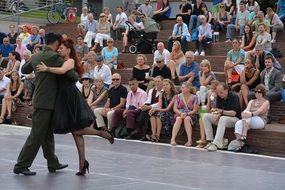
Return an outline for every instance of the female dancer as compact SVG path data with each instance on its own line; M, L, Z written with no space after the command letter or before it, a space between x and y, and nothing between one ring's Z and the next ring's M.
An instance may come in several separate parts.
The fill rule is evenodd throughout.
M64 76L63 74L72 69L75 69L80 76L82 73L82 69L79 65L77 59L75 50L71 39L65 39L62 43L58 51L65 61L62 67L48 67L43 63L37 66L37 70L40 72L49 72L59 74L58 79L58 87L55 107L52 122L52 126L54 126L54 132L56 133L65 134L71 132L75 141L79 156L79 172L76 173L76 175L85 175L87 170L89 173L89 164L85 157L85 147L83 135L97 135L109 140L112 145L114 143L114 139L109 131L101 131L95 130L92 126L95 120L95 117L92 111L89 107L81 92L77 88L74 83Z

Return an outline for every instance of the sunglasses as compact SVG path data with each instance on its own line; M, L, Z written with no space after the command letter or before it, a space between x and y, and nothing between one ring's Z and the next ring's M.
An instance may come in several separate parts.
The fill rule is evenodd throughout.
M156 63L162 63L164 61L156 61Z
M255 93L263 93L261 91L257 90L256 89Z
M85 80L91 80L88 78L82 78L83 82Z
M119 81L121 79L113 78L112 81Z
M107 43L113 43L113 41L107 41Z

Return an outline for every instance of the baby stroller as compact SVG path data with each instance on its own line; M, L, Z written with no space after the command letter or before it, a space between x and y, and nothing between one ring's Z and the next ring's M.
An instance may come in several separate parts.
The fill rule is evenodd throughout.
M157 38L157 32L152 32L146 33L143 31L141 31L131 30L131 28L135 28L131 23L127 21L126 23L129 28L132 33L132 35L130 35L132 43L129 47L129 52L133 54L137 53L141 53L146 54L154 53L156 49L156 44L158 43L154 40Z

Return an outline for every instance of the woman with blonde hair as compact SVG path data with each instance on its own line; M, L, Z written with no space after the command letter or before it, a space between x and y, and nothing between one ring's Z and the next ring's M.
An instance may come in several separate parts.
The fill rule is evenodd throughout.
M94 84L91 90L92 90L92 100L90 105L89 103L89 105L94 112L94 110L95 108L104 107L105 103L107 102L108 90L104 85L104 81L102 77L99 76L94 78Z
M112 17L112 13L111 15L110 11L108 7L104 7L103 10L103 12L106 16L108 21L112 26L113 24Z
M172 79L174 79L178 76L179 76L180 65L186 61L185 55L184 54L181 48L181 45L179 41L175 41L173 44L172 51L170 54L170 60L168 64L168 66L171 72Z
M23 82L22 82L18 72L16 71L12 71L11 76L11 80L6 93L2 101L2 107L0 119L0 124L4 122L6 113L7 110L8 114L6 118L6 120L10 120L12 111L15 111L16 108L15 105L18 99L23 100L23 92L24 86Z
M195 123L197 119L197 113L199 109L198 100L197 96L196 95L195 96L196 92L195 86L194 88L191 83L187 82L184 82L181 87L181 93L177 95L174 101L174 103L173 110L175 114L174 119L175 117L175 122L173 127L171 141L171 145L176 145L176 140L175 140L179 131L181 127L181 125L184 125L188 140L185 144L185 146L192 146L192 128Z
M166 135L170 135L170 131L172 123L173 117L173 112L172 110L174 101L174 97L176 93L175 85L172 81L168 79L164 79L163 82L163 91L161 95L160 94L159 99L157 107L153 108L149 111L151 126L152 135L151 136L151 140L157 142L159 141L162 127L163 126Z

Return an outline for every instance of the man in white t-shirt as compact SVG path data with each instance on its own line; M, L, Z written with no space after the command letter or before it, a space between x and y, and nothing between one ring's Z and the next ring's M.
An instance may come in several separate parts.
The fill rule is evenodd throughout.
M125 30L126 28L126 24L125 24L128 19L127 15L126 14L123 10L122 6L118 6L117 9L117 13L115 21L112 27L112 28L114 32L114 37L112 37L116 40L118 40L118 38L121 38L121 34L122 30Z
M3 99L7 89L10 82L10 79L8 77L4 76L4 72L3 68L0 68L0 100L2 103L2 99Z
M264 23L260 23L258 26L258 29L260 34L257 36L256 41L256 45L262 45L265 51L270 51L272 50L271 37L270 32L269 34L266 30L266 27Z
M94 69L94 78L100 77L102 78L104 82L104 86L108 88L109 88L109 87L112 82L112 74L110 68L105 63L104 65L104 60L102 56L97 56L96 59L97 65Z
M155 62L156 58L160 57L164 57L164 63L167 64L168 64L170 57L170 52L166 49L165 48L164 44L163 42L159 42L157 45L157 49L154 54L153 64L155 64Z

